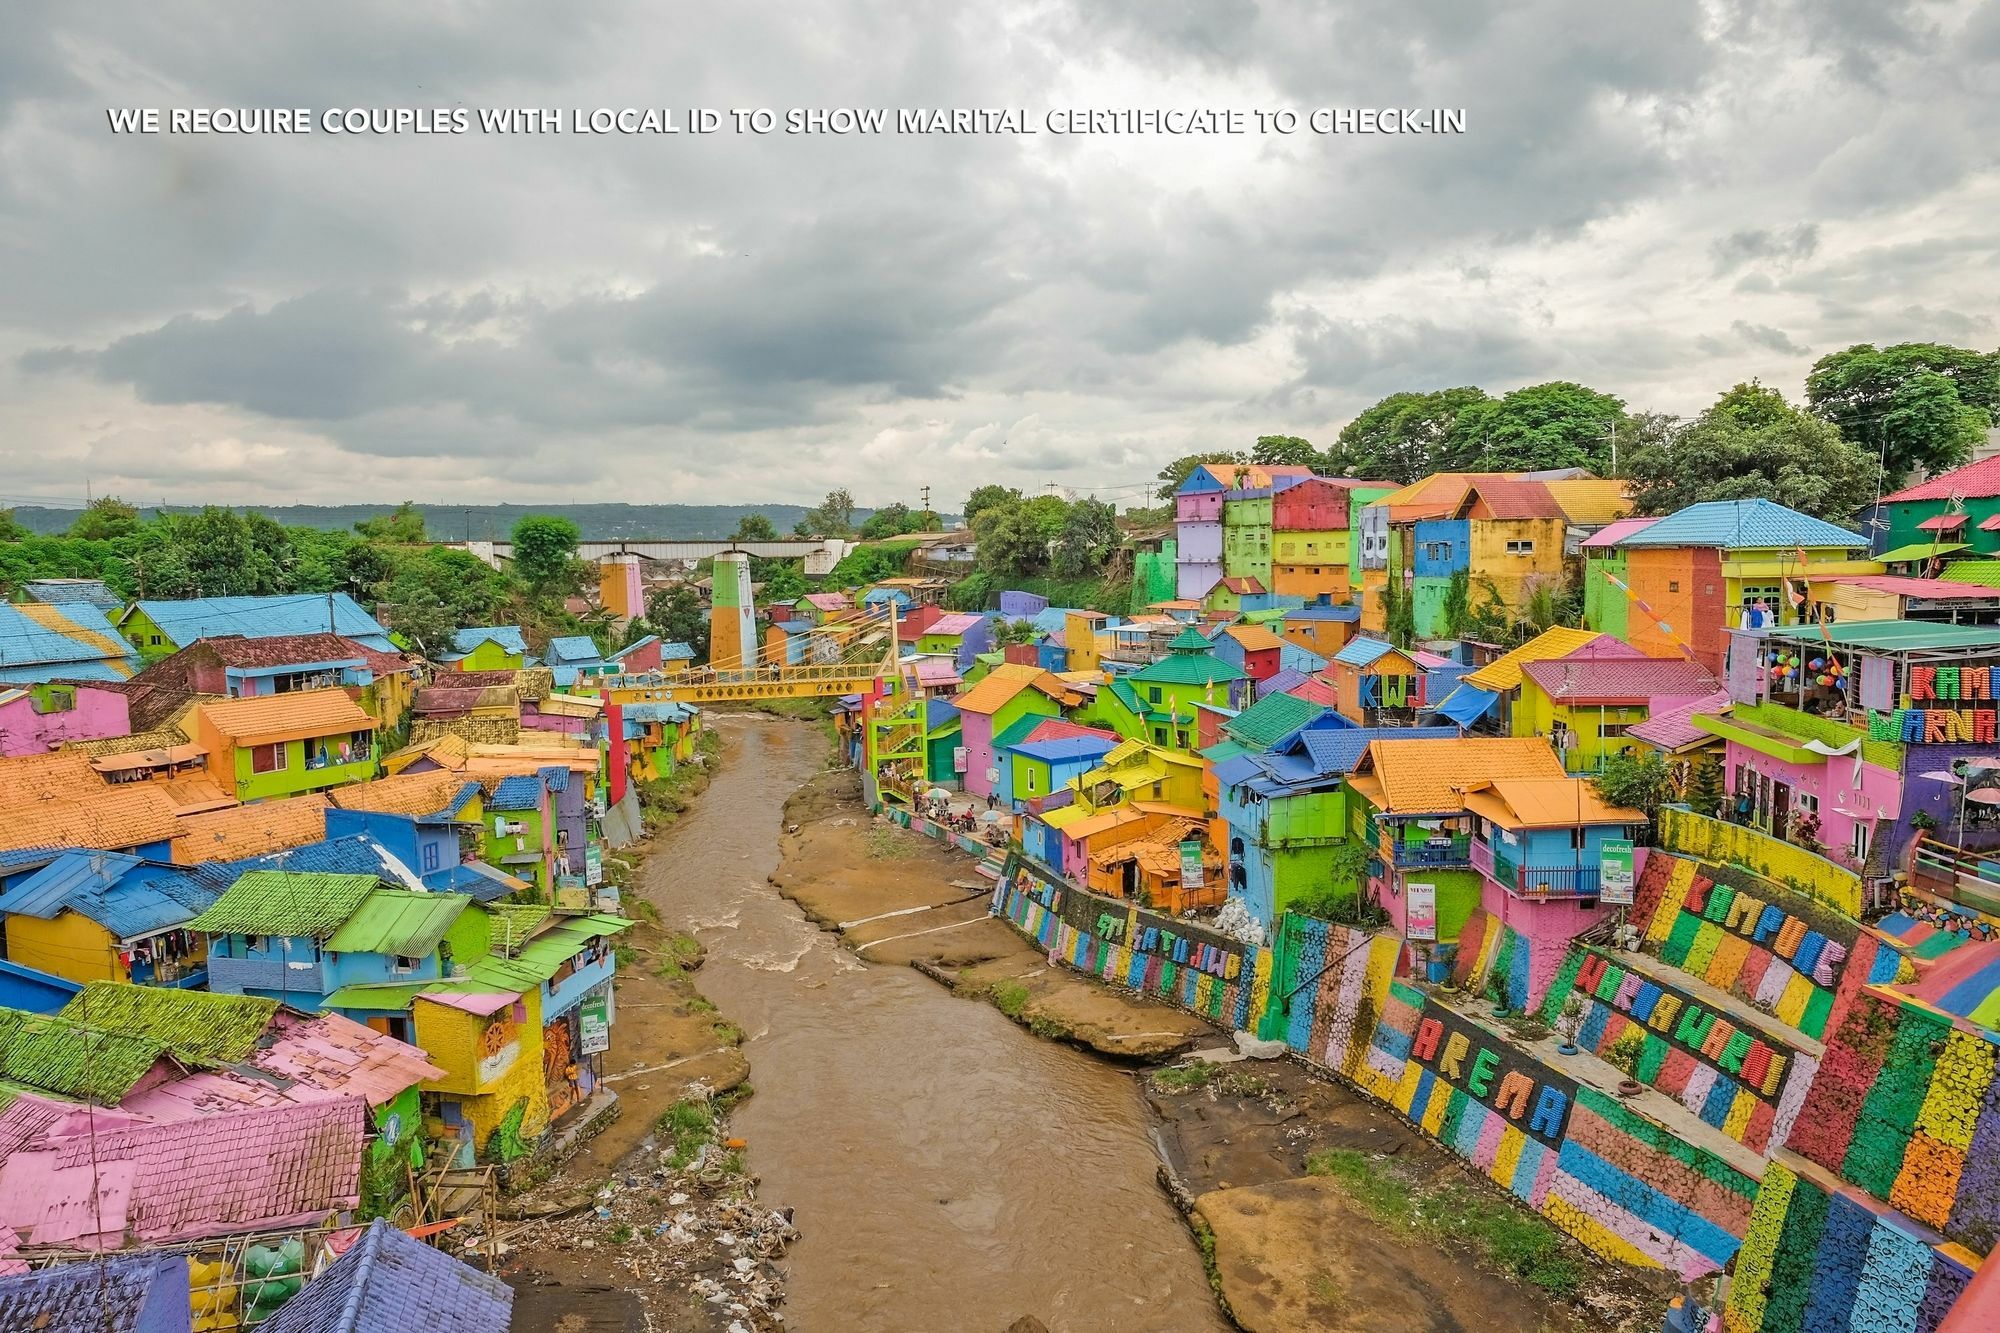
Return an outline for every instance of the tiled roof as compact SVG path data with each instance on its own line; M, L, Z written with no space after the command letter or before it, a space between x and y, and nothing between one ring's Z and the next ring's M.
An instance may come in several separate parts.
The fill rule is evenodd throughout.
M469 896L446 893L420 892L398 889L378 889L364 899L359 907L324 943L328 951L342 953L366 953L421 958L435 952L446 931L472 901Z
M470 654L487 642L497 643L508 655L524 655L529 651L521 627L513 625L463 628L454 632L452 645L458 654Z
M573 664L605 661L593 638L585 635L559 636L551 639L545 657L550 664L563 663Z
M1116 741L1103 736L1090 735L1086 736L1063 736L1040 740L1029 740L1017 743L1013 748L1019 753L1046 762L1052 762L1067 759L1098 759L1115 747Z
M421 1081L442 1077L443 1071L425 1059L422 1050L334 1013L309 1015L281 1007L273 1014L242 1060L223 1068L202 1070L127 1094L119 1109L157 1120L229 1114L245 1109L361 1096L373 1106L388 1102Z
M1646 517L1642 518L1624 518L1608 524L1581 542L1582 549L1606 549L1616 546L1626 537L1641 531L1657 522L1657 518Z
M958 721L959 709L951 700L942 698L933 698L925 701L925 728L930 731L936 731Z
M1633 824L1646 822L1644 812L1607 803L1596 791L1593 783L1583 778L1497 778L1467 790L1465 808L1510 828L1559 828L1593 824Z
M407 773L336 789L326 795L332 804L342 809L425 817L458 810L477 792L478 785L447 769L436 769L418 773Z
M1566 518L1565 512L1544 482L1508 477L1482 480L1467 489L1457 508L1461 514L1468 512L1477 496L1494 519L1503 521Z
M16 885L4 900L6 912L50 920L67 908L96 923L118 940L135 939L182 925L211 905L217 895L178 870L120 853L70 851Z
M967 613L951 613L940 617L922 632L923 636L939 636L954 637L961 636L982 624L986 618L982 615Z
M1378 739L1370 745L1369 762L1382 790L1386 813L1402 815L1442 814L1462 810L1462 791L1481 782L1501 778L1565 777L1562 762L1545 738L1464 738L1444 739Z
M374 875L362 875L254 870L241 875L209 910L192 922L189 928L213 934L249 934L328 938L356 912L380 882Z
M385 1333L389 1330L429 1333L506 1333L511 1323L513 1292L502 1279L480 1272L379 1219L373 1220L356 1244L316 1277L260 1327L266 1333Z
M1763 498L1704 502L1691 505L1619 541L1622 548L1661 547L1713 547L1726 549L1813 547L1866 548L1867 539L1850 530Z
M951 658L939 656L926 656L915 659L914 668L918 681L927 686L957 683L962 679L957 665Z
M669 641L662 646L661 655L663 661L676 660L689 661L693 660L695 653L691 646L683 642L675 641Z
M279 1005L273 999L93 980L61 1010L60 1018L101 1031L142 1038L159 1045L179 1063L191 1069L229 1067L251 1056Z
M1261 581L1254 576L1232 576L1223 578L1218 582L1229 591L1238 595L1262 595L1266 590Z
M143 846L172 839L180 828L172 801L149 782L105 787L92 776L95 787L73 791L70 798L0 806L0 849L48 845L110 850Z
M237 860L323 840L327 797L318 793L180 817L172 834L174 860L180 864Z
M215 636L202 641L225 666L248 670L348 662L367 663L369 651L357 642L342 636L321 632L252 638L233 634Z
M1323 605L1315 603L1285 611L1282 616L1283 623L1300 622L1324 622L1349 623L1359 621L1360 607L1353 605Z
M1571 703L1645 702L1666 696L1690 696L1710 693L1719 686L1716 677L1700 663L1686 658L1644 658L1586 659L1567 658L1525 664L1523 673L1555 701Z
M111 664L110 675L123 680L136 669L136 652L112 625L102 610L85 602L64 604L0 602L0 679L24 683L43 680L95 664Z
M1207 685L1229 683L1246 678L1244 672L1234 665L1207 652L1195 653L1177 651L1132 673L1132 681L1153 684L1172 684Z
M1688 698L1666 707L1654 707L1645 721L1627 727L1627 737L1669 752L1707 740L1710 733L1694 725L1692 718L1697 714L1717 715L1727 712L1731 706L1731 697L1727 689L1718 689L1710 694Z
M167 1052L163 1043L148 1037L88 1027L62 1015L39 1015L0 1007L0 1078L66 1097L113 1105Z
M849 609L852 605L851 601L844 593L808 593L801 599L822 610L832 611Z
M1259 698L1274 694L1291 692L1308 681L1312 677L1306 672L1286 667L1259 682L1257 690Z
M286 635L331 632L360 641L381 651L394 649L383 626L344 593L331 593L332 621L329 625L329 596L325 594L225 597L171 601L145 600L134 604L175 644L184 646L202 638L232 634L256 638Z
M495 811L516 812L540 810L545 784L539 773L508 776L497 783L486 802L487 809Z
M103 785L84 756L68 749L44 754L0 759L0 810L9 810L43 801L72 799L101 789Z
M1039 667L1024 664L1002 663L976 684L954 699L961 712L984 714L996 713L1025 689L1035 688L1055 699L1064 692L1064 684L1059 678Z
M178 1254L142 1253L87 1262L60 1264L0 1279L0 1328L48 1333L149 1333L170 1327L174 1318L186 1329L190 1297L190 1278L186 1259ZM148 1316L167 1311L178 1311L163 1325Z
M426 874L423 878L426 886L434 890L463 894L490 906L494 901L531 888L530 884L482 862L469 861L447 869Z
M28 579L21 587L29 600L56 605L84 603L109 613L119 609L121 602L102 579L76 578Z
M167 1242L312 1223L357 1203L359 1169L368 1131L367 1102L357 1097L168 1123L109 1129L59 1139L47 1136L11 1156L0 1169L0 1225L10 1226L33 1245L62 1245L100 1235L106 1243ZM93 1207L93 1183L104 1177L127 1182L121 1190L105 1190Z
M1223 631L1246 651L1262 651L1280 649L1285 646L1285 641L1270 630L1260 625L1234 625Z
M1981 460L1944 473L1882 497L1882 503L1897 503L1934 500L1947 500L1955 496L1962 498L1989 498L2000 496L2000 457Z
M1286 691L1291 694L1308 702L1331 708L1338 708L1338 694L1337 687L1322 676L1312 676L1302 683Z
M1328 709L1288 694L1281 693L1266 696L1224 724L1223 731L1239 743L1254 749L1266 749L1287 735L1325 715Z
M1595 527L1619 521L1632 510L1632 483L1620 480L1585 478L1547 480L1542 483L1557 502L1568 522L1576 526Z
M211 726L238 745L256 745L373 730L376 721L341 689L330 688L224 700L203 705L201 710Z
M1553 627L1464 677L1463 682L1481 689L1502 693L1518 689L1521 682L1521 670L1524 663L1562 657L1574 652L1602 636L1596 631L1559 626Z

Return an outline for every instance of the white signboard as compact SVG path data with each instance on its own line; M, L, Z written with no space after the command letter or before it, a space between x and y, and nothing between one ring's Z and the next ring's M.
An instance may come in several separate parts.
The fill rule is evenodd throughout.
M1437 936L1436 895L1435 885L1428 883L1410 883L1405 885L1406 897L1406 938L1413 940L1435 940Z

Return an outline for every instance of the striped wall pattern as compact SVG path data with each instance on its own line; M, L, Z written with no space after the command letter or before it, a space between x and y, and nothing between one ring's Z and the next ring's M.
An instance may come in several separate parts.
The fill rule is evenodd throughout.
M1514 1012L1526 1012L1541 999L1533 983L1531 946L1529 940L1480 908L1470 915L1458 935L1458 949L1453 962L1453 984L1465 992L1484 995Z

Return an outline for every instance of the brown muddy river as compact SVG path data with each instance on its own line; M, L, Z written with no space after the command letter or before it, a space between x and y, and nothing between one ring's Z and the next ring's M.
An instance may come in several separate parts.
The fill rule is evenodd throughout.
M828 749L818 731L803 724L752 717L715 718L730 744L716 780L649 864L647 889L668 923L692 930L709 949L699 987L746 1032L756 1094L734 1114L768 1205L793 1207L805 1239L791 1250L787 1324L808 1333L840 1329L996 1333L1023 1315L1036 1315L1055 1332L1223 1330L1195 1245L1157 1184L1147 1116L1132 1078L1074 1050L1038 1040L986 1005L958 999L908 967L861 964L771 888L783 801L822 766Z

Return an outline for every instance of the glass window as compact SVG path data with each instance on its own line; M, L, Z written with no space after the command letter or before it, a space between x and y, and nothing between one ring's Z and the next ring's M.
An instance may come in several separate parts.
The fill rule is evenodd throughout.
M1533 553L1535 545L1534 540L1508 540L1507 545L1507 554L1528 555Z
M251 748L251 765L253 773L267 773L282 770L286 765L284 744L256 746Z

